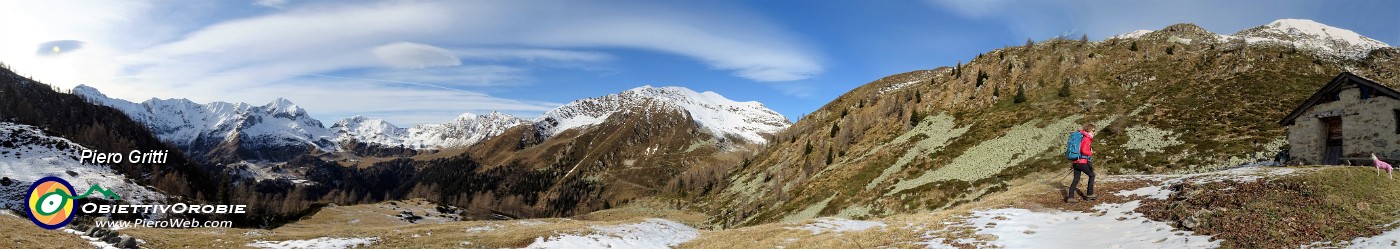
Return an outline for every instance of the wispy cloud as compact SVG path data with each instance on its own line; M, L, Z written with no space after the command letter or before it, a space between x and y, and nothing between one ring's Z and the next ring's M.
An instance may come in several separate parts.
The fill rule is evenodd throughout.
M445 49L429 45L409 42L397 42L375 47L370 51L377 57L391 66L399 68L421 68L445 66L456 66L461 65L461 60L450 51Z
M16 68L62 86L91 84L113 96L131 99L154 97L186 97L190 99L257 102L280 96L295 100L313 112L346 113L365 111L393 111L436 114L429 106L448 103L458 110L498 110L510 112L539 112L556 103L502 99L483 94L473 89L531 83L531 67L617 61L616 55L607 51L626 50L677 55L694 59L715 70L729 71L735 76L759 82L804 80L823 72L820 55L789 32L739 8L649 2L497 1L391 1L366 3L257 1L251 5L281 9L273 12L253 11L244 15L219 15L226 19L191 22L160 22L161 17L192 14L183 9L140 2L82 2L52 5L17 2L0 3L0 27L32 39L0 39L0 46L19 45L30 49L46 40L82 40L89 45L65 59L37 59L32 49L22 55L0 52L0 59L8 63L34 65ZM333 104L356 98L381 99L395 108L370 110L355 103Z
M289 0L255 0L253 4L259 6L274 8L280 9L284 8L287 4Z
M453 51L456 55L465 59L474 60L516 60L539 61L543 60L556 61L567 61L598 62L612 60L613 56L605 53L584 51L577 51L550 49L495 48L468 48Z

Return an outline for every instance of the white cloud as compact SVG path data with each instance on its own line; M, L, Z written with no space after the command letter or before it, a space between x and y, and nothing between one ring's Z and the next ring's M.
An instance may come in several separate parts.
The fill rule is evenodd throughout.
M459 49L454 51L457 56L468 59L489 60L522 60L535 61L540 60L567 61L598 62L612 60L613 56L605 53L581 51L575 51L551 49L531 49L509 48L469 48L467 49Z
M391 66L401 68L422 68L444 66L456 66L461 65L461 61L449 50L429 45L409 42L397 42L375 47L371 50L374 55Z
M379 70L350 77L342 77L348 79L414 85L432 84L436 87L482 86L498 86L519 84L532 79L527 75L528 70L517 67L494 65L469 65L467 66L430 68L407 70Z
M356 115L365 115L376 118L381 118L403 127L416 124L431 123L441 123L466 112L483 113L495 110L526 114L538 114L562 104L557 103L518 100L496 97L479 92L467 91L445 91L437 89L397 85L386 86L376 82L314 77L297 80L297 84L278 84L226 93L231 98L243 99L252 103L267 103L280 96L292 100L329 125L341 118Z
M215 101L260 102L283 96L309 107L319 105L311 101L339 101L352 98L298 99L294 90L368 98L377 93L421 91L459 94L475 87L497 87L531 82L532 67L587 69L618 59L603 51L628 50L684 56L736 76L757 81L789 81L809 78L823 71L819 55L787 31L737 8L644 2L426 1L393 1L366 3L311 2L286 5L286 1L258 1L244 8L263 6L285 8L275 12L230 12L217 7L182 8L131 1L52 2L0 1L0 30L7 30L6 39L0 39L0 59L20 72L65 88L88 83L115 97L138 100L153 97L184 97L204 102ZM465 95L440 95L438 101L406 95L383 95L384 103L396 106L403 112L432 113L422 110L456 97L455 106L484 105L504 111L531 112L543 108L539 102L465 101ZM36 57L34 46L54 39L85 41L84 49L53 58ZM328 112L355 111L338 105L323 105ZM349 81L359 87L348 88L325 81ZM223 19L179 19L187 16L216 16Z

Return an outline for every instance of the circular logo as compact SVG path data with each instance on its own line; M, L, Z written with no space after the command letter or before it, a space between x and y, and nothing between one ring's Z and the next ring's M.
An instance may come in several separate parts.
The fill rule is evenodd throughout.
M60 228L71 222L74 217L73 210L75 205L73 200L74 188L67 182L60 178L51 176L42 178L34 182L30 188L26 203L26 207L31 221L37 226L51 230Z

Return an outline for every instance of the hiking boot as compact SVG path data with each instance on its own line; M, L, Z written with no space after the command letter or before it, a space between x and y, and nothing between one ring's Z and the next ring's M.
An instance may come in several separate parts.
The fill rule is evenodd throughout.
M1091 201L1093 201L1097 199L1097 195L1091 194L1092 195L1084 196L1084 199Z
M1078 202L1077 198L1075 198L1078 191L1077 189L1065 188L1063 192L1064 201L1067 203L1074 203Z

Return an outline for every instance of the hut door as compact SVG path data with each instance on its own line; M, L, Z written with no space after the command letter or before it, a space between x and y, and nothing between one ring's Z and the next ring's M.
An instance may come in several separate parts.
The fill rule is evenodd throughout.
M1342 152L1342 120L1338 117L1334 117L1330 118L1326 118L1322 120L1325 126L1325 144L1323 164L1332 165L1340 164L1340 159Z

